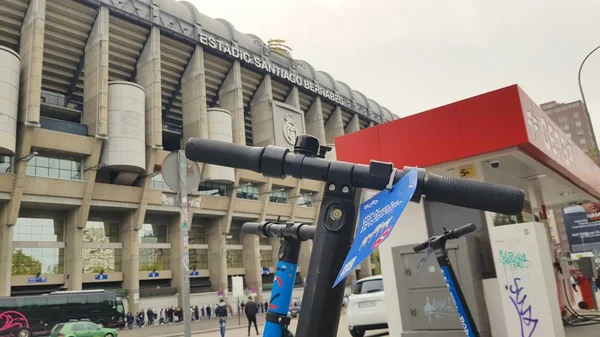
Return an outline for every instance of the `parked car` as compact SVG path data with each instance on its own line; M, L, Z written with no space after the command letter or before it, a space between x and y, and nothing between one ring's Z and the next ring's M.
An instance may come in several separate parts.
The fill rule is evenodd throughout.
M349 296L346 313L346 317L351 336L356 337L363 337L367 330L385 329L388 328L387 311L383 286L383 278L380 276L373 276L361 279L356 284L351 295Z
M57 324L51 331L50 337L118 337L118 331L114 329L108 328L103 328L96 324L86 320L74 320L69 322L61 323Z
M300 312L302 300L292 300L290 304L290 308L289 311L291 315L291 317L297 317Z

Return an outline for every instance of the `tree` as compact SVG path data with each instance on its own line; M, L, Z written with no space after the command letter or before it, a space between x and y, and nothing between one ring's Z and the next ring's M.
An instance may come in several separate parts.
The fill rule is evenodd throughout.
M598 165L599 161L597 150L594 148L589 148L585 150L585 152L590 158L593 161Z
M31 256L24 254L21 249L17 249L13 251L12 258L12 275L36 275L42 271L41 269L42 267L41 262Z
M371 258L371 263L372 263L375 275L381 275L382 271L381 270L380 253L379 249L377 249L372 253Z
M56 265L48 266L46 269L45 274L58 274L62 273L60 269L61 269L59 264L54 264Z
M493 220L494 226L500 226L504 225L515 224L516 222L508 215L497 213L496 213Z

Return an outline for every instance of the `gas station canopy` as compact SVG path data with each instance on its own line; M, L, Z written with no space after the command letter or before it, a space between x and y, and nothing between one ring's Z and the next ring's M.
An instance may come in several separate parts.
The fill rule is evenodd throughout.
M397 167L418 166L439 174L468 178L476 176L481 169L486 181L517 186L528 192L539 194L539 202L548 207L568 205L577 202L600 199L600 169L546 114L517 84L507 87L340 137L335 140L337 160L368 164L372 160L391 162Z

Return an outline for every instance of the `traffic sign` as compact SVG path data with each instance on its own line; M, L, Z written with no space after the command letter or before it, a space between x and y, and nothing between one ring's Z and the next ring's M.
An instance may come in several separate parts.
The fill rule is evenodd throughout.
M236 297L242 297L244 296L243 277L239 276L233 276L232 279L232 288L233 296Z
M417 183L417 169L413 168L394 185L391 190L383 190L373 197L364 202L360 205L359 226L356 233L354 241L333 286L334 287L339 283L361 263L382 243L388 238L415 191Z
M162 173L163 179L168 186L170 188L174 191L179 191L180 187L179 188L180 181L178 152L172 152L167 155L162 164ZM197 163L186 159L186 163L187 189L189 193L197 191L201 178L199 167Z

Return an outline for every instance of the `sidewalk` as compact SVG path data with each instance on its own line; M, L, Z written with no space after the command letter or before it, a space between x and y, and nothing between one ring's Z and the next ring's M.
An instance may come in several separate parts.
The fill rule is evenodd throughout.
M163 337L171 337L182 336L184 331L183 323L171 323L173 324L145 326L142 328L135 328L131 330L126 329L119 332L119 336L128 337L144 337L148 336ZM218 333L219 329L219 324L217 319L210 319L192 323L192 334L201 334L204 336L205 333L216 332L220 336ZM238 316L227 318L227 330L245 330L247 337L247 320L245 316L241 316L238 324ZM260 313L257 317L257 321L259 325L259 331L261 331L265 321L265 315Z

